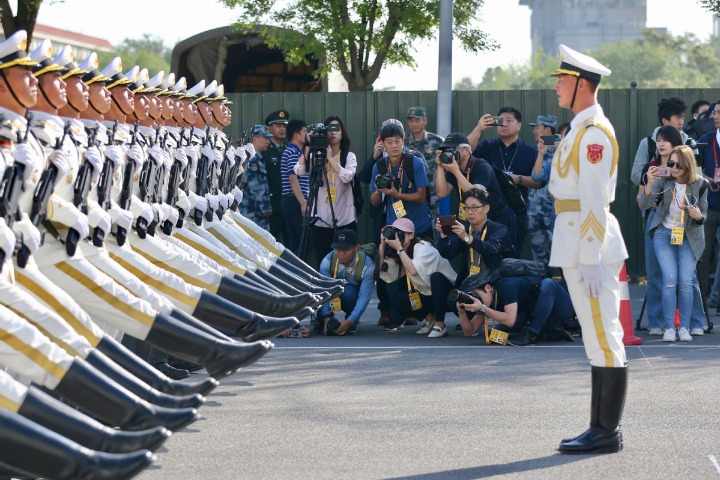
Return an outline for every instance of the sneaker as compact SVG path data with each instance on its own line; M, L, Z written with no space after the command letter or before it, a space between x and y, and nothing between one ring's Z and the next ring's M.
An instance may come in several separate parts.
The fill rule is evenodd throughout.
M416 334L421 335L427 335L432 329L435 323L435 321L430 321L426 319L424 325L415 332Z
M537 342L537 334L526 329L524 329L520 334L508 340L507 344L514 346L526 346L538 343Z
M650 328L648 332L649 335L654 336L659 336L663 335L663 330L660 328Z
M432 326L432 328L429 334L428 333L428 338L436 338L445 337L449 335L447 328L444 324L441 328L438 324Z
M404 326L403 324L395 325L389 324L384 327L384 331L389 332L396 332L404 328Z
M674 328L671 328L666 330L663 336L663 341L666 342L675 342L676 340L676 332Z
M388 314L384 312L381 312L381 315L377 323L379 325L386 325L390 322L390 318Z
M699 327L697 327L690 330L690 335L693 336L703 336L704 334L704 329Z
M419 323L417 318L413 317L409 317L404 320L404 325L408 326L411 325L416 325Z
M687 328L683 327L678 330L679 340L682 342L688 342L692 341L692 337L689 332Z

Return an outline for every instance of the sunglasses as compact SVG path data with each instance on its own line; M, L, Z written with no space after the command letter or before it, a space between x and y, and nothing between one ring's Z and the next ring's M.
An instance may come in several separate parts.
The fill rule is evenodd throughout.
M668 161L667 164L668 168L676 168L680 170L684 170L685 168L683 165L678 162L672 161Z

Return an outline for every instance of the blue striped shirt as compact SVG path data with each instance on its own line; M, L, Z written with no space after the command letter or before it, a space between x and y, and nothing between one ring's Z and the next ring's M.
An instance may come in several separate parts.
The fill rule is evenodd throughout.
M302 155L302 152L298 146L290 142L282 154L281 164L282 195L294 194L289 181L289 175L295 175L294 168ZM295 176L298 180L303 196L307 198L309 191L309 176Z

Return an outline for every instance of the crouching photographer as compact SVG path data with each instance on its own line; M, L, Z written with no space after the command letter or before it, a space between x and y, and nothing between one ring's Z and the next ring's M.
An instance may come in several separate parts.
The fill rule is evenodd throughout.
M516 346L524 346L537 343L539 339L551 341L561 340L574 341L573 337L563 328L566 322L571 322L575 316L570 297L566 289L558 282L550 278L542 279L538 277L526 276L510 277L495 279L488 275L470 275L462 284L459 290L451 292L451 299L456 299L461 326L466 335L476 335L488 317L501 325L496 328L509 334L510 338L507 343Z
M381 265L378 283L385 282L390 302L390 321L384 329L388 331L396 331L402 328L405 318L412 317L421 318L433 313L435 318L443 319L446 312L446 299L458 276L448 261L440 256L439 252L428 242L415 236L415 225L406 217L394 221L392 225L382 228L381 241L378 253ZM428 336L432 338L448 336L446 328L433 327Z

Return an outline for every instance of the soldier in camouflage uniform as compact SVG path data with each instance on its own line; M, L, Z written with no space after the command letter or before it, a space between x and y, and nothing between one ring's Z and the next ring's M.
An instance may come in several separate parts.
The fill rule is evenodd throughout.
M271 231L270 219L274 210L271 203L270 188L268 181L268 174L262 153L267 151L270 144L272 136L265 125L254 125L252 129L252 143L257 154L249 160L243 190L243 199L240 205L241 213L262 228Z
M272 214L270 218L270 232L278 240L282 239L282 243L287 243L285 236L284 222L281 214L282 210L281 205L282 191L281 168L281 158L287 143L285 136L286 127L289 119L289 113L284 110L278 110L266 116L265 123L269 132L272 136L269 146L262 156L267 174L272 210Z
M444 138L425 130L428 121L426 108L417 106L408 108L407 119L409 130L405 137L404 143L411 150L418 152L426 162L426 170L428 182L428 196L430 208L433 218L433 225L437 214L437 208L439 199L435 191L434 179L437 166L435 160L435 154Z
M533 127L533 135L538 144L538 156L532 174L532 180L544 185L537 189L529 189L528 194L527 210L529 221L529 232L534 260L548 264L550 257L550 251L555 218L553 199L549 193L547 183L550 178L545 178L544 172L548 172L556 149L555 145L546 145L542 143L540 137L554 135L557 124L557 117L550 115L537 116L536 121L528 124Z

